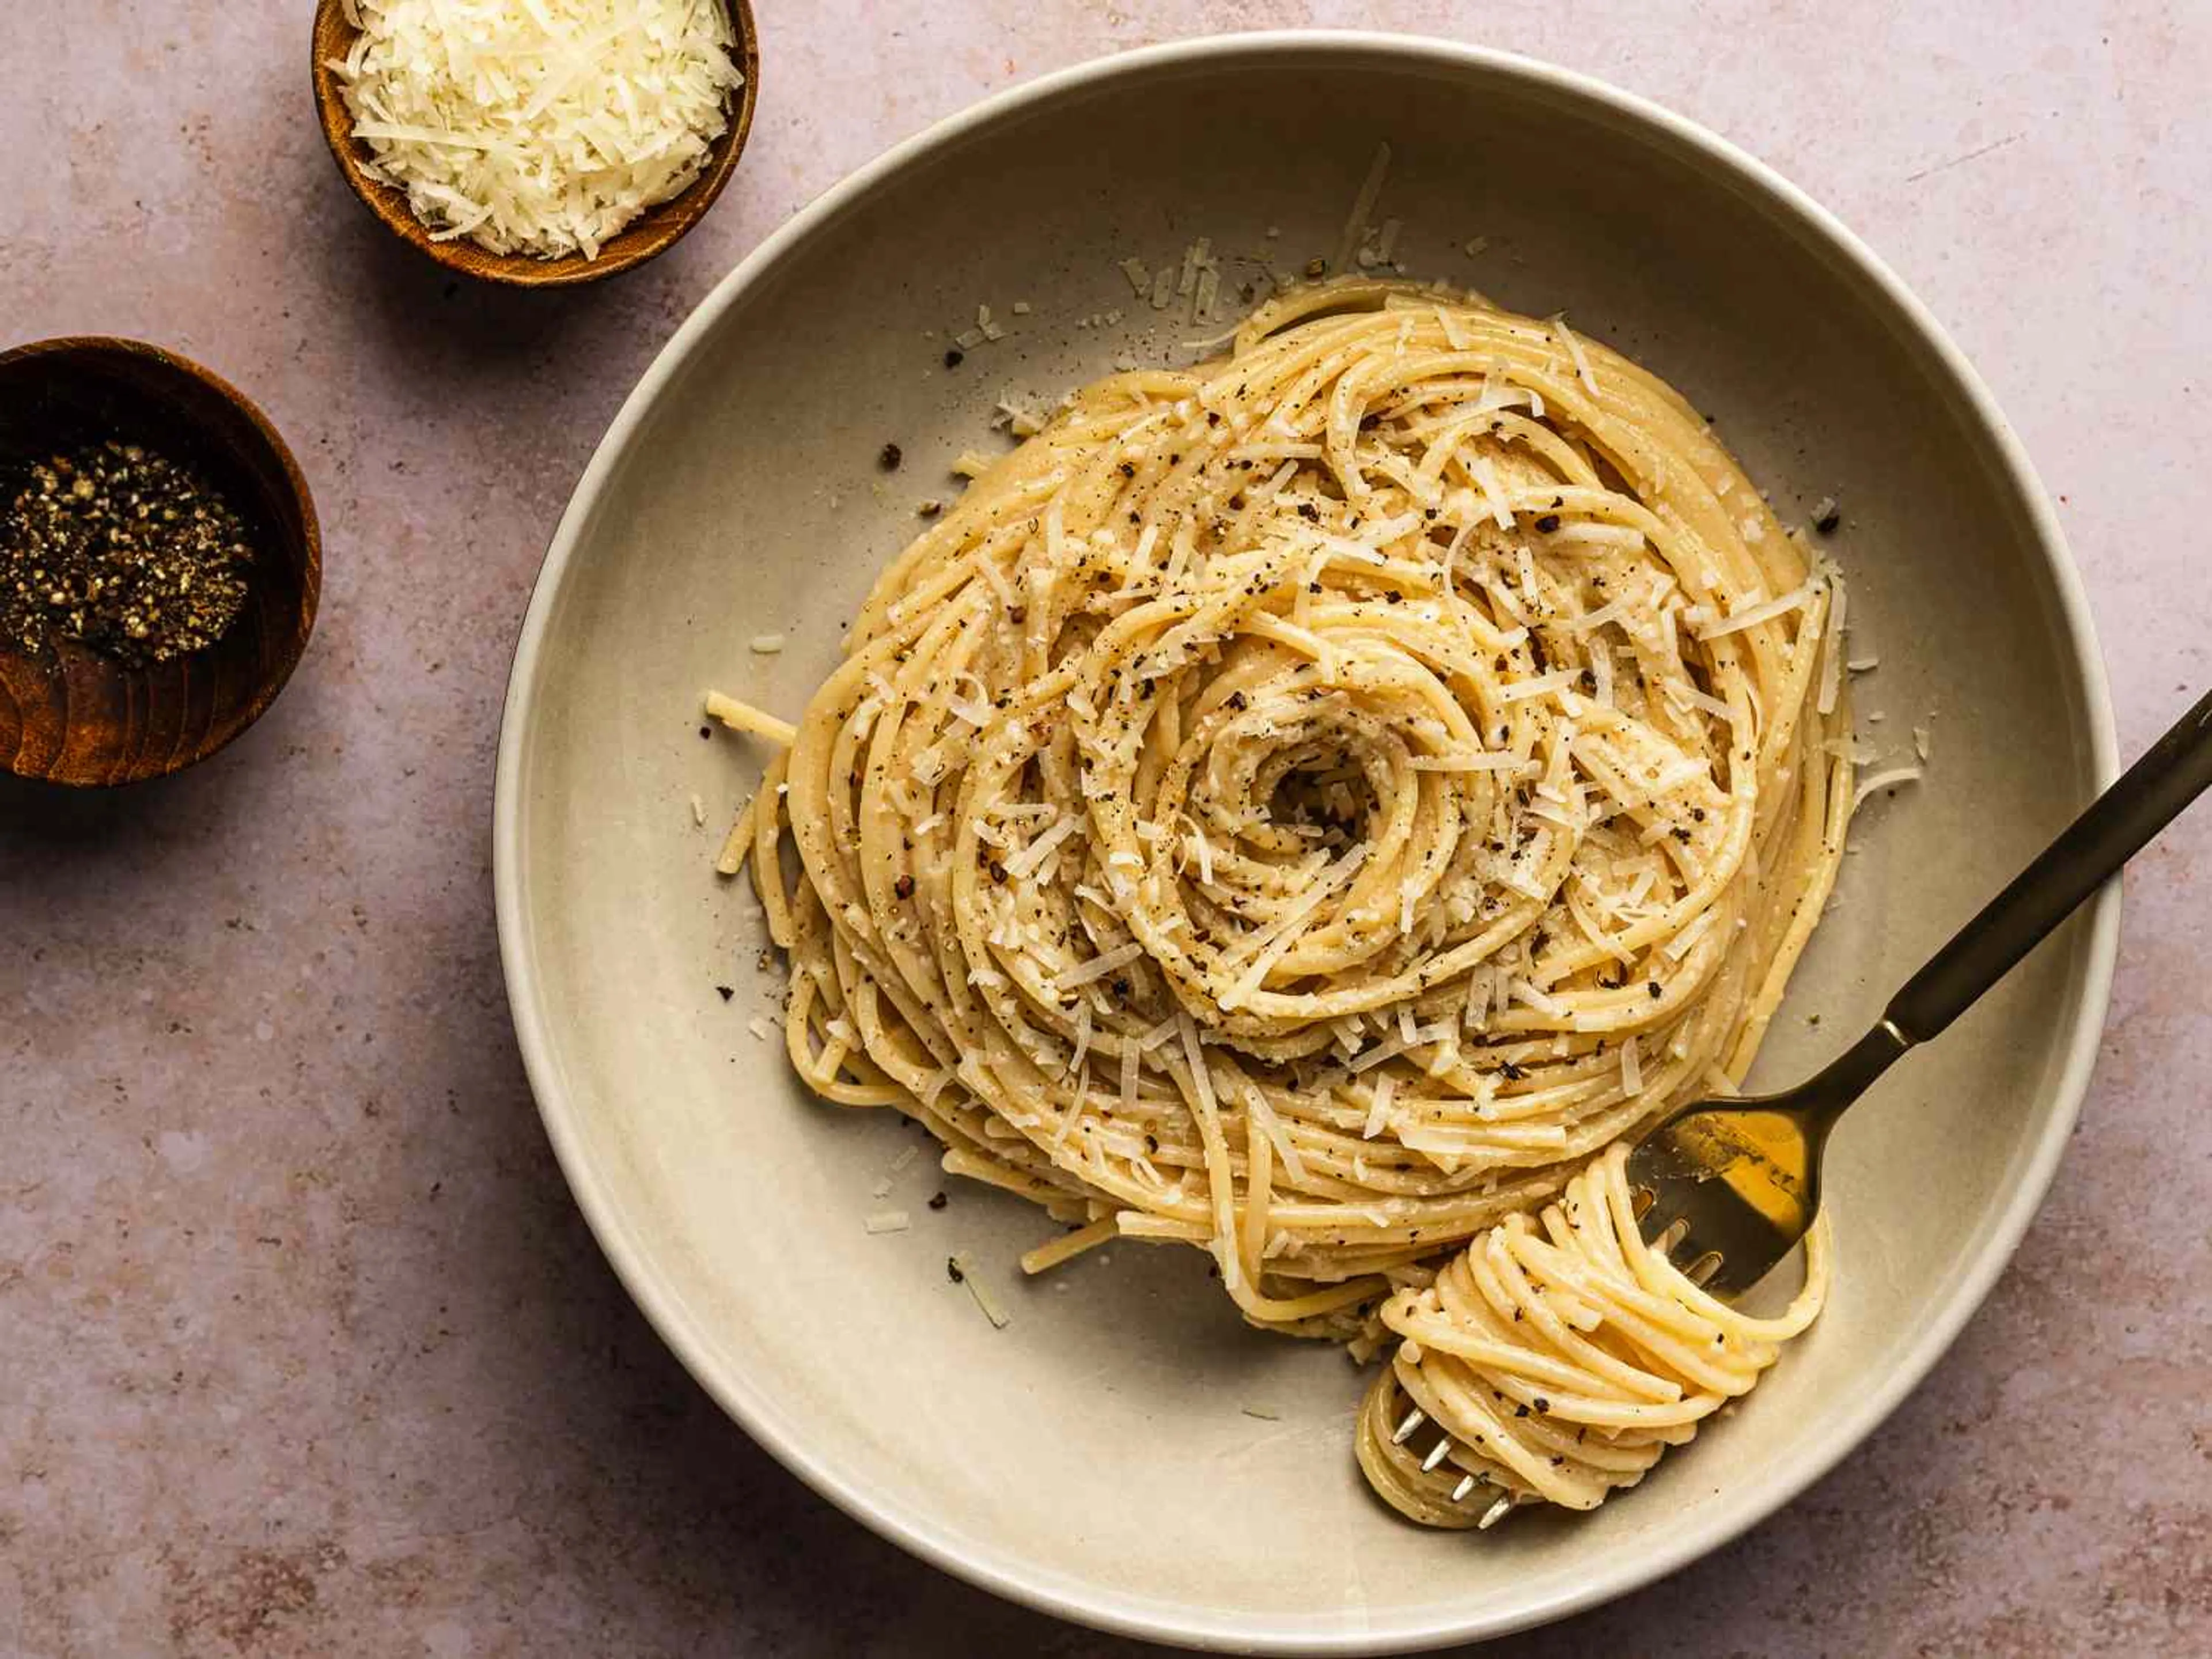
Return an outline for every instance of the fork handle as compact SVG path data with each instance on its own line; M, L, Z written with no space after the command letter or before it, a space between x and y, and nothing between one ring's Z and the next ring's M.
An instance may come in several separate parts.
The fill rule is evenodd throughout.
M1925 1041L1943 1030L2212 784L2212 693L2206 695L1899 992L1886 1010L1886 1022L1909 1043Z

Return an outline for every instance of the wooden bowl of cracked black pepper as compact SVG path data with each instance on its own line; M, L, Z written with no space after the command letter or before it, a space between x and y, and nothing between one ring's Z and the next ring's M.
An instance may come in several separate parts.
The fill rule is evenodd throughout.
M214 754L260 716L289 678L313 629L319 592L320 545L313 501L293 456L264 417L240 392L206 369L154 346L118 338L55 339L0 353L0 762L17 775L76 786L115 786L175 772Z

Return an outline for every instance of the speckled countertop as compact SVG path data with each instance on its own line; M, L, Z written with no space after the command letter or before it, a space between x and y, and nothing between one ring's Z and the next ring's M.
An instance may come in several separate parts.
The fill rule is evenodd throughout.
M1091 55L1216 27L1316 22L1475 37L1595 72L1717 127L1832 205L1905 275L1982 368L2045 473L2087 579L2130 755L2212 678L2212 493L2202 458L2212 450L2212 10L2043 0L1982 17L1897 0L1452 4L1436 0L951 0L927 7L763 0L763 92L751 151L723 204L676 253L605 291L528 297L459 289L384 236L339 185L311 117L306 0L9 0L0 9L0 345L70 331L127 333L179 346L247 387L290 437L317 492L328 540L323 617L301 673L268 718L219 759L171 782L98 796L0 787L0 1656L1121 1653L1129 1648L995 1602L908 1559L811 1496L719 1415L634 1313L572 1206L537 1122L506 1021L489 884L489 772L509 648L542 548L590 449L650 354L720 274L799 204L890 141L1015 80ZM2020 1257L1943 1365L1857 1457L1736 1546L1649 1591L1497 1652L2027 1656L2212 1652L2212 807L2151 849L2132 878L2116 1001L2085 1121Z

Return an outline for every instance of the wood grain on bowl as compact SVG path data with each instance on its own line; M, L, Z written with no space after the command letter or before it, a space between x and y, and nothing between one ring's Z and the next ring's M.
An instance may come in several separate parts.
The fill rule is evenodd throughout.
M236 737L266 709L294 672L313 626L319 594L320 536L309 490L289 449L260 411L240 392L205 368L154 346L118 338L74 337L49 340L0 354L0 465L9 466L50 451L72 434L111 431L191 461L244 520L256 552L244 611L211 646L161 662L132 667L76 644L59 643L35 654L0 648L0 764L22 777L76 786L114 786L166 775L204 759Z
M319 0L313 24L311 58L313 90L322 132L347 185L384 227L404 243L451 270L478 280L524 288L565 287L602 280L641 265L673 246L706 215L728 183L748 138L757 100L759 70L757 38L749 0L724 0L736 38L735 57L744 76L723 133L714 141L709 159L699 177L680 194L644 213L602 246L596 259L576 254L549 259L531 255L493 253L465 238L439 239L414 215L403 192L373 179L363 169L372 157L368 146L355 137L341 79L332 64L344 60L359 31L347 19L343 0Z

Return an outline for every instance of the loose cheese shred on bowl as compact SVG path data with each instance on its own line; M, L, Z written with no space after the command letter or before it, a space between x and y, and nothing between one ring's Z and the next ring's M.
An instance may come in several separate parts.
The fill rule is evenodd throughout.
M356 137L371 151L366 174L404 193L412 213L441 240L466 237L493 253L596 258L605 243L647 210L680 194L699 177L728 124L730 95L744 78L731 57L735 40L726 6L708 0L345 0L346 20L360 31L345 58L332 62Z
M1870 774L1859 781L1854 797L1853 811L1875 793L1918 781L1923 775L1922 768L1917 765L1901 765Z
M964 1284L979 1310L995 1328L1005 1328L1010 1322L1010 1316L979 1276L972 1260L964 1251L948 1258L948 1269L957 1280Z

